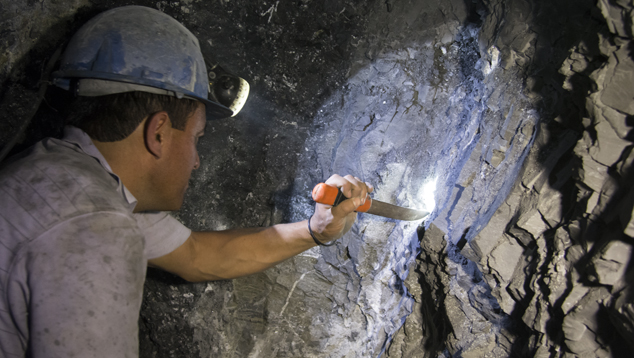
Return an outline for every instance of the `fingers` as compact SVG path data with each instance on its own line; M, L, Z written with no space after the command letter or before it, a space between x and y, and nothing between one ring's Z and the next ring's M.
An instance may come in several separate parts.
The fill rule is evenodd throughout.
M337 174L334 174L324 183L335 186L339 188L340 188L344 195L348 198L351 196L350 187L350 183L344 178Z
M372 193L374 190L374 189L373 185L367 182L364 182L365 184L368 188L368 193Z
M369 193L373 191L372 185L364 182L359 178L351 175L346 175L345 177L335 174L330 177L326 182L327 184L339 187L345 197L349 199L342 202L337 206L332 209L334 216L341 216L346 215L354 211L359 206L364 204Z
M350 199L345 200L336 206L331 208L332 215L335 217L342 217L354 212L361 204L361 200L358 196Z
M368 186L362 181L358 178L347 174L344 178L336 174L330 177L325 183L331 185L339 187L340 189L347 198L359 197L364 199L367 195L368 191Z
M367 197L368 193L368 191L367 187L363 181L357 177L354 177L350 175L346 175L344 178L348 180L349 182L353 183L353 185L351 189L352 195L350 198L358 196L360 199L361 197L361 203L358 205L362 205L365 201Z

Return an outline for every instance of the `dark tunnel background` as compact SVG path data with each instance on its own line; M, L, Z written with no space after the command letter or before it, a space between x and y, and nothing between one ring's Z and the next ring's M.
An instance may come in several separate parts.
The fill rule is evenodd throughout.
M375 198L406 206L430 208L424 188L435 182L434 210L425 222L406 223L361 214L351 232L332 248L315 248L266 272L237 280L192 284L150 268L139 322L141 357L388 357L627 356L634 338L632 298L625 283L632 274L632 115L632 4L621 0L543 2L530 0L324 1L187 1L133 1L162 11L178 19L198 37L203 51L251 83L251 98L235 119L210 122L199 146L202 166L193 174L184 207L174 215L194 230L217 230L303 220L311 214L310 188L333 173L354 173L377 186ZM38 109L13 153L46 136L61 135L65 94L50 87L41 99L37 92L48 59L80 25L103 10L132 2L102 0L0 2L0 144L6 145L33 111Z

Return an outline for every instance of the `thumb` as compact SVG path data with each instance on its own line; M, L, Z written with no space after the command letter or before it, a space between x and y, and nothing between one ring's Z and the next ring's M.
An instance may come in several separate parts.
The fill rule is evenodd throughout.
M332 207L331 212L333 216L338 217L345 216L355 211L361 204L361 199L357 197L352 198L344 200L338 206Z

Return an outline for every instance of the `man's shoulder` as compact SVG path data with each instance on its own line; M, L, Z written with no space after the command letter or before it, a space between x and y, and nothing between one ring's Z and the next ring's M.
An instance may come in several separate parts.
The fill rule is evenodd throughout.
M21 154L0 170L0 191L5 199L0 209L0 218L10 222L14 229L27 228L30 233L38 232L69 218L97 211L112 211L129 212L129 206L118 190L118 183L96 159L84 153L70 143L54 139L45 139Z

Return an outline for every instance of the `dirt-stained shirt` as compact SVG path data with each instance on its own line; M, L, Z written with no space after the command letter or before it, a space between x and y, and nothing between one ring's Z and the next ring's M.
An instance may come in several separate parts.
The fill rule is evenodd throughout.
M133 214L136 200L124 186L86 134L77 128L67 126L63 140L46 139L1 166L0 175L0 357L138 357L138 320L147 260L165 255L180 246L192 232L166 213Z

